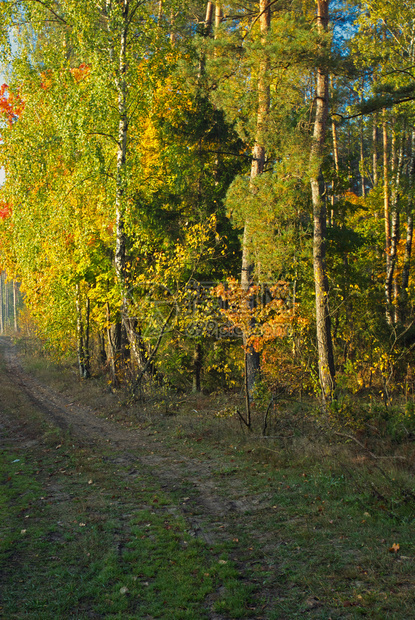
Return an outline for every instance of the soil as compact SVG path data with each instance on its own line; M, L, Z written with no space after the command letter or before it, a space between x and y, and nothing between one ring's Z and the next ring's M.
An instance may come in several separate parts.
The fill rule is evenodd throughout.
M0 337L0 353L6 363L6 373L1 373L0 398L0 429L6 425L15 424L13 431L14 440L24 446L31 446L38 441L34 427L24 421L24 408L30 407L36 411L38 416L63 431L79 445L95 453L105 446L105 456L110 462L131 468L126 476L131 480L143 470L154 477L164 492L177 499L168 510L180 512L188 523L188 532L209 545L225 540L235 540L237 529L244 525L255 537L255 521L261 518L262 511L271 509L271 494L254 494L247 492L242 478L229 471L218 477L217 473L224 465L224 460L211 455L194 457L185 453L182 445L178 448L166 445L160 436L143 428L124 427L121 423L99 417L90 406L85 406L54 390L23 369L16 349L8 339ZM232 559L237 567L241 578L249 581L249 567L264 558L252 557L246 549L240 549L236 546ZM5 399L14 398L14 406L19 408L23 413L14 421L4 413ZM258 583L252 583L257 601L271 600L277 594L261 590ZM278 541L263 539L263 543L269 553L271 547L278 547ZM212 611L209 616L213 620L220 620L221 616ZM266 617L259 613L256 618ZM226 462L229 467L229 458Z

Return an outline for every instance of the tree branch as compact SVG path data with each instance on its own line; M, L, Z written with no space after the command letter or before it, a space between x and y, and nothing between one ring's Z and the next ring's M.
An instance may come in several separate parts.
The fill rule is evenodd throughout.
M133 400L136 396L136 390L140 382L147 370L155 356L160 345L162 338L175 309L175 306L173 305L167 318L161 329L158 339L151 353L148 358L144 367L134 383L131 394Z
M118 141L113 135L102 132L90 132L86 135L92 136L95 135L99 135L111 139L115 144L119 145L119 143Z
M50 7L48 6L44 0L26 0L30 2L34 2L41 5L42 6L57 18L57 20L66 25L68 25L68 22L61 16L57 13Z
M378 456L373 453L362 443L353 436L349 434L345 433L342 433L334 431L335 435L347 438L355 442L356 443L366 451L372 458L376 460L387 459L396 459L407 460L406 457L398 455L399 456Z

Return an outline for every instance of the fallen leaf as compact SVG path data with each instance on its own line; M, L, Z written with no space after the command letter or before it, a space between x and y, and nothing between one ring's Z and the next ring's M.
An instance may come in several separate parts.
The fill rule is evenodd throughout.
M306 607L311 610L322 605L322 604L318 598L316 597L309 597L305 602Z
M400 548L400 547L399 543L393 543L393 545L389 548L389 552L397 554Z

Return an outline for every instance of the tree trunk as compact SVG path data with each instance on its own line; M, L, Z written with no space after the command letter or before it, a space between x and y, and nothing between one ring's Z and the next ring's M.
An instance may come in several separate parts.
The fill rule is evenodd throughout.
M4 334L4 291L3 276L3 272L0 272L0 334Z
M336 174L339 174L339 153L337 135L337 128L334 119L332 119L332 130L333 148L333 152L335 167Z
M85 378L91 378L90 347L90 301L88 295L86 295L85 306L85 314L84 337L84 366Z
M129 0L123 0L123 27L121 35L119 62L118 71L116 79L116 85L118 97L118 144L116 174L116 234L115 265L116 273L121 292L122 302L122 310L121 312L123 320L126 310L126 246L125 223L125 201L126 179L126 164L128 129L127 94L127 61L126 57L127 45Z
M364 199L366 196L365 177L365 173L364 150L364 146L363 123L363 119L361 116L360 121L360 137L359 135L360 141L360 166L361 188L361 195Z
M202 347L200 343L196 343L195 345L193 357L193 392L198 393L201 391L201 381L202 359Z
M403 161L404 141L404 134L402 137L399 149L399 153L396 152L396 135L394 131L392 146L392 155L393 167L392 172L393 182L391 200L392 213L391 242L391 273L386 275L389 279L389 287L393 289L393 308L392 310L393 320L395 324L399 321L400 314L399 309L399 284L397 271L398 251L398 247L400 239L400 220L399 195L400 181Z
M105 337L104 332L99 332L98 335L98 341L99 357L100 363L103 368L105 368L108 359L106 350L105 341Z
M113 329L118 325L112 326L111 324L111 320L109 304L107 301L106 306L107 330L108 352L109 353L108 358L110 366L111 376L111 382L114 387L117 387L119 382L117 372L117 347L113 336L114 334Z
M337 130L336 123L333 117L331 125L332 129L333 151L333 156L334 160L336 177L332 181L331 204L332 206L330 216L330 225L333 227L335 223L334 211L335 199L335 183L338 178L339 174L339 153L337 135Z
M320 381L322 390L323 404L329 402L333 399L335 386L335 373L329 305L329 291L325 260L326 246L326 206L322 194L322 188L321 169L328 113L329 95L328 84L329 86L328 72L325 67L319 67L317 71L316 90L316 107L313 137L310 159L311 169L311 187L313 210L313 266L315 285L316 307L316 330ZM329 16L328 12L329 0L317 0L317 26L319 33L327 32Z
M250 176L253 192L255 178L263 173L265 162L265 132L270 103L270 90L268 82L269 62L268 54L264 52L259 67L257 94L257 113L255 143L253 148L251 170ZM241 287L246 293L253 284L254 263L250 252L252 237L252 225L248 216L245 221L242 249ZM246 370L246 381L249 397L251 397L255 382L260 366L260 356L248 342L249 334L243 334L246 360L245 366ZM262 40L265 45L267 35L270 29L271 19L271 14L268 0L260 0L259 5L260 16L259 21ZM251 296L248 302L252 311L256 303L255 296Z
M409 180L409 188L407 202L407 225L405 245L404 260L402 274L401 297L400 306L401 320L405 322L408 299L408 291L410 272L410 267L412 250L413 234L413 206L412 191L414 183L415 163L415 130L412 130L411 135L410 157L408 174Z
M130 317L128 299L128 279L126 255L126 247L127 237L125 231L125 221L127 185L127 155L129 122L128 111L128 75L127 50L130 18L130 0L122 0L123 7L119 57L116 80L116 84L118 99L118 144L116 174L116 232L115 269L121 296L121 316L122 326L121 335L122 339L120 350L125 351L126 347L125 336L128 342L132 358L139 364L141 359L137 334L135 329L136 321Z
M4 273L4 279L3 283L4 287L5 307L5 315L4 320L6 330L10 323L9 318L9 288L7 284L7 275L8 274Z
M339 177L339 172L340 168L339 163L339 151L337 133L337 128L334 116L332 116L331 125L332 134L333 150L333 156L335 171L335 175L333 175L331 183L331 207L329 221L329 225L334 228L335 222L335 217L334 206L336 202L336 197L335 193L337 188L336 187ZM331 89L330 94L334 92L335 86L334 79L332 78L330 83L331 85Z
M17 305L18 291L17 286L17 282L13 280L13 285L12 283L13 289L13 307L14 327L14 331L18 333L18 324Z
M372 163L373 183L373 187L376 187L378 183L378 157L377 150L378 146L377 141L377 116L374 112L372 122L373 122L372 127L372 149L373 147L372 156Z
M207 4L205 22L205 35L207 36L210 34L212 26L213 20L213 15L214 3L208 0Z
M78 358L78 371L80 379L84 379L84 366L83 362L84 356L84 338L82 324L81 303L79 289L79 283L76 286L76 339Z
M87 310L84 324L82 309L82 296L80 284L76 284L76 301L77 323L77 345L78 361L79 375L81 379L89 378L90 374L89 365L89 353L88 349L89 343L89 302L87 305Z
M391 269L391 258L390 254L391 244L390 204L389 189L388 158L388 139L386 119L386 111L384 108L383 113L383 122L382 126L383 138L383 172L384 194L384 209L385 231L385 257L386 269L385 286L384 284L385 292L386 316L387 323L392 325L391 302L391 289L389 285L390 281L388 275Z
M223 20L223 12L222 3L220 2L216 2L215 9L215 30L219 27Z
M173 9L171 9L170 14L170 35L169 37L172 47L174 47L176 40L176 34L174 30L175 22L175 14Z
M213 2L209 1L207 3L206 14L203 28L202 37L209 37L212 31L213 17L213 11L214 7ZM199 65L198 77L199 81L205 72L206 59L204 51L202 51L200 56Z

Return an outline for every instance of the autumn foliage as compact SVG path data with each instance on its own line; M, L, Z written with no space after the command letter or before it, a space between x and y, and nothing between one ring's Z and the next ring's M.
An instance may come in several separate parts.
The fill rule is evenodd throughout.
M7 119L10 126L20 117L23 112L24 108L24 102L19 95L17 95L10 91L7 84L2 84L0 88L0 113L3 117Z
M26 6L30 29L23 29L8 81L0 87L0 166L7 176L0 197L1 264L18 278L39 331L47 345L61 354L77 352L80 364L107 375L114 388L148 382L178 390L242 388L244 384L244 353L259 358L258 386L269 394L287 385L286 392L321 394L317 329L315 280L324 282L325 334L331 336L337 393L374 394L388 405L396 398L412 399L415 391L415 305L413 234L414 206L415 113L411 72L394 70L413 53L406 25L414 23L415 13L408 3L401 16L382 0L373 16L370 3L349 13L342 2L335 9L348 25L344 55L336 56L336 77L331 79L329 120L318 154L310 158L317 94L313 88L320 69L334 66L332 53L340 48L338 28L317 32L314 2L260 4L269 12L268 34L261 30L257 3L229 3L229 17L205 25L206 2L180 3L169 0L159 3L160 17L154 15L155 2L132 3L101 3L64 1L57 3L28 2L8 3L11 12ZM320 194L318 223L310 182L317 166L321 173L313 186ZM249 259L249 284L241 287L241 256ZM312 257L317 255L324 270L315 278ZM252 176L252 164L258 165L261 146L261 172ZM317 228L322 242L318 250L313 242ZM383 19L383 35L376 25ZM363 67L365 80L356 76Z
M295 315L295 309L289 299L289 287L283 282L273 285L255 285L244 291L236 279L230 278L226 284L221 283L216 287L215 292L222 302L221 311L228 320L232 328L237 328L243 333L247 335L246 345L251 346L258 352L262 351L266 343L287 336L289 328Z
M4 201L0 201L0 219L4 220L10 217L12 212L12 209L10 204Z

